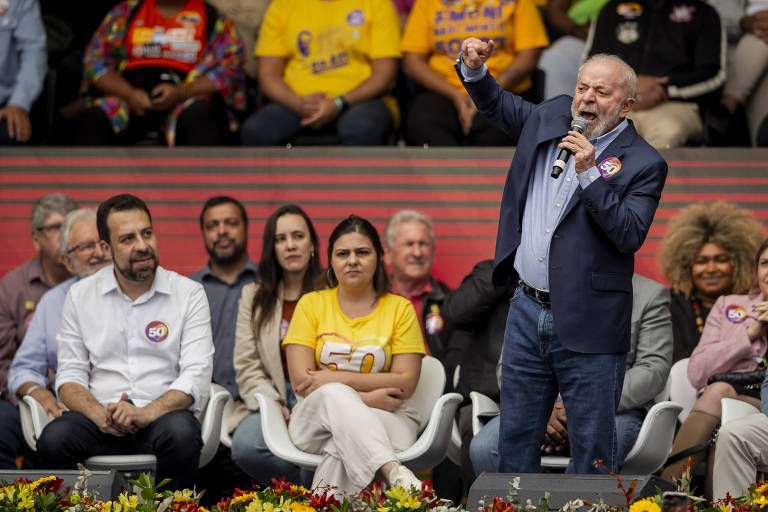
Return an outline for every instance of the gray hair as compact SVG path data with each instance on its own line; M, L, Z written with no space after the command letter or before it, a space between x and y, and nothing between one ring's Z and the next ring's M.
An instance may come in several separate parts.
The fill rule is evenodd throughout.
M637 76L633 68L617 55L605 53L601 53L590 56L579 68L577 76L581 75L583 69L592 62L600 60L613 62L621 67L622 71L620 77L622 86L628 91L627 97L635 97L638 81Z
M31 216L31 227L34 232L41 228L50 214L56 212L64 216L77 208L77 203L67 195L59 193L45 195L34 204Z
M386 228L385 232L384 241L386 246L391 249L394 245L395 227L402 222L410 222L414 221L423 223L427 228L430 236L433 241L435 240L435 232L430 217L420 211L407 209L396 212L391 218Z
M96 221L96 212L90 209L76 209L67 214L59 234L59 251L64 254L66 254L68 249L70 238L70 232L74 226L83 221L89 220Z

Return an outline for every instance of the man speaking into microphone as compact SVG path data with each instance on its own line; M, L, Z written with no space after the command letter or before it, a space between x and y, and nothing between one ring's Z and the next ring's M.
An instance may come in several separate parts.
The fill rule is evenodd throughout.
M504 338L501 379L500 472L538 472L546 428L558 392L562 397L567 415L572 464L569 470L578 473L601 472L592 462L599 460L608 468L617 471L614 415L620 400L629 343L634 255L645 239L655 213L667 173L667 162L639 136L626 116L633 107L637 78L633 70L615 55L595 55L581 66L573 99L563 95L537 105L502 90L484 66L493 49L493 42L470 38L463 41L457 71L478 110L519 141L508 173L501 205L493 275L494 284L513 290ZM553 178L553 168L561 150L566 150L563 174ZM575 116L587 122L583 134L569 128Z

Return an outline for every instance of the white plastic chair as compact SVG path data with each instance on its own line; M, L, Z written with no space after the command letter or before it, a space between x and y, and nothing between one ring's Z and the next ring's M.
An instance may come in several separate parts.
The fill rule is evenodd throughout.
M687 357L678 361L672 365L668 379L670 390L669 394L670 400L679 404L683 407L682 411L679 413L678 418L681 423L687 418L697 399L697 391L688 378L687 371L689 360Z
M458 406L462 399L461 395L457 393L442 394L445 385L446 377L441 363L435 357L427 356L423 358L420 376L415 392L411 399L422 414L419 423L420 434L414 444L405 450L396 453L399 462L418 473L434 467L442 461L446 454L450 440L454 417ZM321 462L321 455L304 452L296 447L289 436L287 424L278 405L274 400L259 393L254 393L259 404L264 440L267 446L275 456L304 468L313 469Z
M730 398L721 398L721 424L723 425L730 421L733 421L753 414L757 414L761 412L758 408L744 401Z
M682 409L681 405L671 401L666 401L655 404L646 415L635 443L625 459L620 474L650 474L661 468L666 460L671 450L675 432L675 425L678 415ZM475 436L487 419L498 413L499 407L494 401L478 392L470 392L473 408L473 431ZM542 469L559 470L565 470L570 462L570 456L541 456L541 465Z
M203 409L200 419L203 444L200 457L199 468L211 462L217 450L222 428L222 413L227 400L232 397L225 388L216 384L211 384L209 399ZM152 454L130 454L128 455L99 455L88 458L83 464L90 469L115 469L122 472L133 472L143 470L155 471L156 463L156 457ZM50 420L42 405L27 394L19 404L23 435L31 449L36 450L36 442L45 427Z

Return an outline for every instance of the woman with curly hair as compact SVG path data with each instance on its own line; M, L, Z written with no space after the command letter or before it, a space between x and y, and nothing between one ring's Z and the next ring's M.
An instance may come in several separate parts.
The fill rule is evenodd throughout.
M667 233L661 242L660 259L663 273L671 285L671 309L674 334L673 362L689 357L698 343L710 310L719 296L726 294L746 294L754 283L753 259L764 233L761 224L746 211L731 203L717 202L713 203L697 203L682 210L678 216L670 221Z
M727 382L717 379L709 384L709 379L714 375L724 373L736 374L755 370L768 349L767 329L768 293L768 238L756 251L751 267L752 287L749 294L724 294L717 299L707 320L700 342L691 354L687 370L688 379L701 394L675 437L671 456L662 474L665 479L680 475L689 457L691 468L704 461L710 447L721 416L721 398L739 399L760 408L760 395L735 381ZM707 496L712 496L712 464L709 460L705 490Z

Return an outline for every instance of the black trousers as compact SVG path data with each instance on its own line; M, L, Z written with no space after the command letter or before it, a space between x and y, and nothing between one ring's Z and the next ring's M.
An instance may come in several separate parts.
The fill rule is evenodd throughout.
M38 440L37 445L43 467L50 470L75 468L77 464L94 455L111 455L153 453L157 458L157 482L167 477L172 479L167 488L172 489L192 488L196 480L202 443L200 423L189 410L169 412L131 436L119 437L101 432L95 423L82 414L75 412L66 412L47 425Z
M432 91L425 91L412 100L407 118L405 136L407 145L454 146L466 145L471 146L509 146L517 143L512 138L481 114L477 113L474 118L469 135L464 135L462 130L457 111L450 99Z

